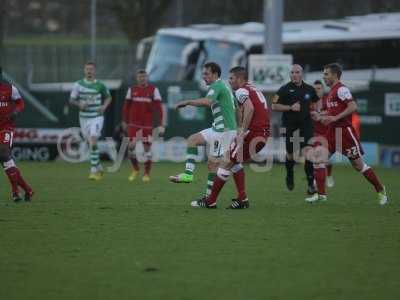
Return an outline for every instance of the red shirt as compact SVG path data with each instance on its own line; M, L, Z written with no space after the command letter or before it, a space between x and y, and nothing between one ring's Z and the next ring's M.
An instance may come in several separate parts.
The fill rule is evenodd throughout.
M269 130L270 124L270 120L267 102L263 94L250 84L246 82L246 85L239 89L235 91L235 97L241 106L245 101L250 100L254 107L254 113L248 129L251 131L258 132L265 131Z
M329 127L325 125L321 123L323 122L313 120L313 124L314 136L321 136L325 134L328 128ZM327 108L327 95L325 95L320 98L320 99L316 104L318 105L317 110L318 112L323 114L326 112Z
M133 86L129 88L127 93L126 98L123 109L123 121L130 126L135 126L144 128L148 127L149 128L153 128L153 113L158 112L161 121L163 117L161 102L161 96L158 88L153 85L149 84L145 86Z
M331 116L335 116L343 112L347 108L347 104L351 101L353 101L352 95L349 89L344 85L340 82L339 82L333 86L327 96L327 115ZM352 117L351 114L329 125L332 127L347 127L352 125L351 121Z
M22 111L24 107L24 103L17 89L12 85L5 83L0 83L0 130L3 129L11 130L15 127L15 123L10 119L12 112L18 112Z

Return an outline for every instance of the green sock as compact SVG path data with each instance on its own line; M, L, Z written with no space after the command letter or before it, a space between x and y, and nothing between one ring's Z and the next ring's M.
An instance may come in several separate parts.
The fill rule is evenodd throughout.
M185 174L192 175L194 175L193 174L195 167L195 158L196 158L198 154L198 150L197 147L188 147L187 150L187 158L185 168Z
M90 152L90 161L92 168L96 168L100 163L99 153L100 155L100 153L97 146L93 146Z
M213 186L214 179L216 175L216 173L210 173L212 172L208 173L208 177L206 189L206 195L207 197L211 195L211 191Z

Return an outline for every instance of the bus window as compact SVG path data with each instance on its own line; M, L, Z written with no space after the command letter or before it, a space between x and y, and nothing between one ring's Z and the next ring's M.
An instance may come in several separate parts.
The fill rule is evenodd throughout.
M149 74L149 81L180 81L184 79L187 66L184 52L186 48L193 40L185 38L167 35L157 35L156 39L151 52L147 65L147 70Z
M202 65L207 61L212 61L218 63L221 67L222 75L220 76L224 79L228 79L229 71L234 65L243 65L246 63L245 54L246 54L245 49L241 44L223 41L211 40L205 40L204 43L204 49L201 53L199 58L195 76L196 80L201 80L201 73Z

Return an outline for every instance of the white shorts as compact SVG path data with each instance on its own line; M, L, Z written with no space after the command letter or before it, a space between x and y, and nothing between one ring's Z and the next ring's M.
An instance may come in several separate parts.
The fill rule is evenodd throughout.
M221 157L227 151L229 151L230 144L231 144L236 136L237 132L236 130L232 130L228 131L220 132L215 131L212 127L201 131L200 133L203 137L209 146L209 155L215 157Z
M82 133L83 134L85 138L94 137L100 137L101 135L102 130L104 122L104 117L102 116L97 116L99 117L89 118L80 118L80 125Z

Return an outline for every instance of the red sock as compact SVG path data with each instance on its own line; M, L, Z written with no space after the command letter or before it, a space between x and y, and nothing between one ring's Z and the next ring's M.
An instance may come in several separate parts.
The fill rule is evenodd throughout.
M208 197L207 202L208 205L212 205L216 203L218 196L221 190L226 182L226 180L224 180L217 175L215 177L213 185L210 196Z
M145 174L148 175L150 174L152 164L152 160L148 159L150 160L148 160L144 163L145 167Z
M235 173L233 173L234 180L238 194L238 200L240 200L241 201L246 199L247 197L245 190L245 173L243 167L242 169Z
M316 182L318 194L322 195L326 195L326 189L325 185L326 177L326 168L324 165L323 167L319 166L318 167L314 167L314 175Z
M377 192L379 192L383 190L383 187L373 170L370 168L369 167L366 171L362 172L362 173L367 180L372 184Z
M326 166L327 172L327 176L331 176L332 172L332 166L333 165L329 164Z
M12 193L18 193L18 188L19 172L17 168L15 167L11 167L7 169L6 168L5 172L10 182Z
M27 183L22 176L19 170L20 169L17 169L18 179L18 185L26 192L31 192L32 190L32 189Z
M138 161L136 157L131 157L130 159L132 166L135 171L139 171L140 170Z

